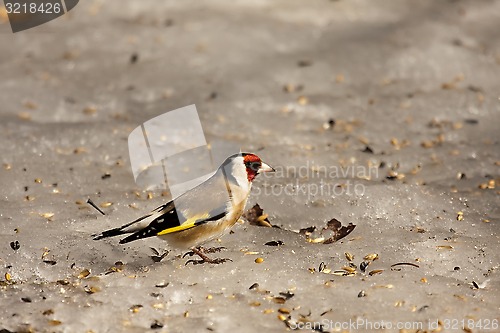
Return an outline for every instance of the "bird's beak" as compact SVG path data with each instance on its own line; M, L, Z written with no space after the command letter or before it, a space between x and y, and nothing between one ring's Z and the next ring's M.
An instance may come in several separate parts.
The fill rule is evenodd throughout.
M263 162L262 161L260 168L258 169L258 173L269 172L275 172L276 170L274 168Z

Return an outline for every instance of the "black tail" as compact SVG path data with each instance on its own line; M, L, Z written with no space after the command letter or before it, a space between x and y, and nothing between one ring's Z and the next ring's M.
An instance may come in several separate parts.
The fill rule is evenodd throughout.
M105 238L112 237L128 233L128 232L122 230L121 226L120 228L116 228L105 231L99 234L92 234L93 240L99 240Z
M148 214L120 227L104 231L104 232L97 234L92 234L93 240L99 240L105 238L112 237L124 234L135 232L134 230L130 231L124 229L151 216L153 214Z

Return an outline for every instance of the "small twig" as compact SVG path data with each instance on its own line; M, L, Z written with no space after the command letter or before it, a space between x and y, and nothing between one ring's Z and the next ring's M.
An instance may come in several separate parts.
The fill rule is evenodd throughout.
M89 204L103 215L105 215L105 213L89 198L87 201L88 205Z

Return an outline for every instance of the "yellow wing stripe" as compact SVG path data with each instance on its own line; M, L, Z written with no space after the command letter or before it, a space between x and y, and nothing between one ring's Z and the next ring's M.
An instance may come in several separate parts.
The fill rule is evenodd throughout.
M187 220L181 225L163 230L157 233L157 236L168 234L185 230L195 227L197 222L199 222L199 221L210 217L210 214L206 213L207 214L202 214L196 215L192 217Z

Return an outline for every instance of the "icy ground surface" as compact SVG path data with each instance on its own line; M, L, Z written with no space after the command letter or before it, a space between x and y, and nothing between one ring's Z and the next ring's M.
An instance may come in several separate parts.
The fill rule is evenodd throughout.
M0 65L0 330L27 332L281 332L301 325L321 331L357 331L368 327L330 327L329 323L370 322L382 331L397 332L396 323L423 323L422 330L461 331L463 323L474 332L492 332L500 311L499 235L500 211L500 1L341 1L183 1L102 1L84 0L68 15L31 31L12 34L2 13ZM257 180L247 208L258 202L276 229L237 223L233 233L212 244L228 248L219 255L233 260L221 265L187 265L174 250L160 262L153 262L150 246L162 253L168 245L157 238L119 246L117 238L94 242L89 235L137 218L167 200L158 193L147 194L134 184L128 158L127 137L132 129L159 113L196 103L207 138L241 145L243 150L256 152L280 172ZM357 226L349 236L333 244L310 243L296 230L312 226L322 229L331 218ZM88 198L103 206L104 217L85 203ZM378 260L362 259L368 254L378 254ZM284 242L279 246L264 245L272 240ZM344 253L352 254L355 272ZM370 262L363 273L360 263ZM318 229L310 238L322 237ZM338 275L344 266L349 275Z

